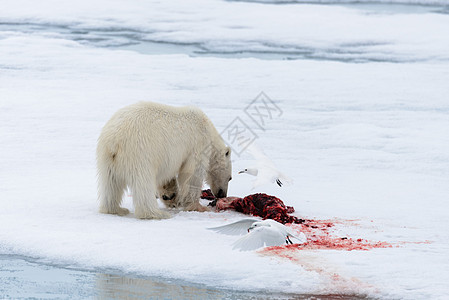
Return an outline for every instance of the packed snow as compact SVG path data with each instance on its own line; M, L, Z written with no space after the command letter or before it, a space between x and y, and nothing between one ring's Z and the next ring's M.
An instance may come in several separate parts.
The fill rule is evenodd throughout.
M211 0L167 1L73 1L62 4L57 1L6 1L0 10L0 188L2 194L0 216L0 253L35 257L53 264L94 270L113 269L128 273L178 279L212 287L303 294L344 294L396 299L444 299L449 292L449 230L448 212L449 178L449 15L443 1L436 7L422 11L402 13L365 10L349 6L302 4L270 4ZM238 118L251 128L257 143L282 172L294 180L291 186L264 185L252 190L252 177L236 173L252 163L252 157L233 152L233 177L227 195L243 197L256 191L274 195L296 209L295 217L336 221L332 233L337 236L391 243L393 247L359 251L324 249L288 249L290 260L273 252L241 252L231 249L235 238L206 230L249 217L232 211L199 213L168 210L173 218L159 221L99 214L96 187L95 151L97 138L103 125L119 108L142 100L202 107L226 140L226 127ZM283 113L266 121L262 129L244 110L263 91ZM150 54L127 47L148 42L166 46L167 53ZM125 193L124 206L133 211L131 194ZM183 54L186 46L193 47L193 53Z

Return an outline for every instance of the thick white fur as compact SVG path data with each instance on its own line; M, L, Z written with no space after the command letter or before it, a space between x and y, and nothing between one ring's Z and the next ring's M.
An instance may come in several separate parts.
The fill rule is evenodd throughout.
M124 190L128 187L132 190L136 217L154 219L168 218L170 214L159 209L155 195L160 187L177 176L179 188L179 194L176 198L177 204L187 210L204 210L199 201L202 185L206 179L215 195L220 188L226 193L228 182L231 176L230 150L224 143L221 137L209 119L200 109L193 107L176 107L150 102L141 102L121 109L105 124L98 141L97 152L98 184L100 205L100 212L121 215L126 215L130 211L120 207Z

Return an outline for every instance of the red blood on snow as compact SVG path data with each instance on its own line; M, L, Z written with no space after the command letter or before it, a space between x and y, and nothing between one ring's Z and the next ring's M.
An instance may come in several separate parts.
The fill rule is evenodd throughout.
M301 245L293 244L295 245L267 247L261 251L267 254L273 254L285 256L287 251L296 250L343 250L347 251L358 250L369 250L375 248L390 248L394 246L390 243L384 242L371 241L359 238L355 239L348 237L335 235L330 229L335 226L335 222L328 220L324 220L306 219L302 224L296 225L290 225L293 231L300 231L304 233L308 239L307 243Z

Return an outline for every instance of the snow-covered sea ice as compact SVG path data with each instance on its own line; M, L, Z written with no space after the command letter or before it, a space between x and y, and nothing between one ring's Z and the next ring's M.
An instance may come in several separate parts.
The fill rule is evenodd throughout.
M449 278L448 246L449 142L446 131L449 126L449 47L447 1L439 1L427 6L407 4L388 11L388 4L382 4L382 9L357 5L282 3L205 0L173 1L73 1L58 5L53 1L8 1L2 1L0 12L0 189L0 253L13 260L13 254L36 259L39 263L85 271L111 270L124 276L181 282L214 290L230 290L301 295L353 295L392 299L444 299L449 292L447 285ZM168 210L173 218L160 221L141 221L131 216L123 217L99 214L96 189L95 146L102 126L118 108L143 100L202 107L221 133L238 116L257 136L257 142L278 168L294 179L292 186L263 185L252 190L252 177L234 174L227 195L243 197L256 191L274 195L296 209L296 216L307 219L328 220L334 224L328 232L337 237L386 242L394 247L350 251L306 248L289 252L242 252L231 250L235 239L206 230L248 217L232 211L200 213ZM284 113L262 129L245 114L245 109L263 90ZM233 155L235 172L251 164L250 155ZM131 196L124 194L124 206L133 212Z

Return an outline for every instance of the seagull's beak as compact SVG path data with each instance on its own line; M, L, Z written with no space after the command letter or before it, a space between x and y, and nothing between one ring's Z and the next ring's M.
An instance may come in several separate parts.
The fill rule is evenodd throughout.
M238 174L245 173L245 171L241 170L243 171L239 171Z

